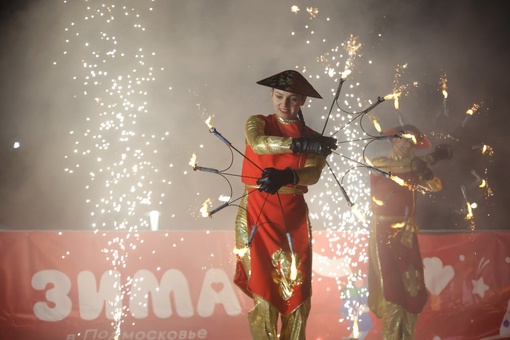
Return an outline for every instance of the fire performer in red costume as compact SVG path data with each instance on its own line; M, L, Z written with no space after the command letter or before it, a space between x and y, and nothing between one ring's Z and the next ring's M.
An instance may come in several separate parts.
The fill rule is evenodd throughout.
M336 139L322 136L305 125L301 109L308 97L323 98L299 72L287 70L257 82L261 85L269 87L275 113L268 115L255 115L248 118L245 126L246 148L242 172L245 191L235 222L236 248L236 272L234 281L246 294L253 298L254 308L247 314L253 339L278 339L277 324L280 315L281 319L280 339L305 339L306 322L310 310L312 263L311 229L307 205L303 196L307 191L307 186L317 182L326 163L326 158L336 147Z
M405 184L401 185L387 176L373 171L370 176L373 207L373 223L370 236L369 255L369 290L368 305L378 318L382 318L382 329L385 340L413 339L417 319L425 304L428 296L424 281L423 266L417 236L418 228L413 221L416 205L416 195L418 190L436 192L442 190L442 183L429 167L438 161L452 158L452 148L447 144L437 145L434 152L421 156L416 156L413 150L425 150L431 148L431 143L425 135L412 125L406 125L386 131L387 135L402 133L403 138L391 138L392 148L389 157L380 157L372 160L373 166L385 172L404 180Z

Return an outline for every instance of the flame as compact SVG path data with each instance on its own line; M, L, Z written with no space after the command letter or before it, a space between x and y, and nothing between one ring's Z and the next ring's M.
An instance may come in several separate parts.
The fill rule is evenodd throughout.
M352 329L353 327L352 335L354 339L357 339L359 336L360 335L358 321L358 311L355 312L353 320L353 324Z
M349 69L345 69L342 73L341 75L341 79L345 80L347 77L348 76L350 75L352 71Z
M391 175L390 174L390 179L392 180L398 184L402 186L405 186L406 184L406 182L402 179L397 176Z
M291 256L292 260L291 265L290 278L291 280L295 280L297 276L297 272L296 257L294 253L293 252Z
M376 198L377 197L372 196L372 201L378 206L383 206L384 204L384 202L383 201Z
M203 204L201 209L200 210L202 217L208 217L209 215L208 209L208 205L211 205L211 201L210 198L207 198L205 202Z
M377 130L377 132L381 133L382 131L382 129L377 119L375 118L373 118L372 121L376 130Z
M411 140L413 144L417 144L417 140L415 136L412 134L402 134L402 137L409 139L411 139Z
M482 154L486 154L493 155L493 149L489 146L484 144L482 148Z
M487 184L485 179L482 179L482 180L479 186L480 188L484 188L486 185Z
M292 13L296 13L297 14L300 10L298 6L297 5L293 5L292 7L291 5L291 11Z
M212 116L209 116L206 120L205 122L207 126L208 125L209 128L213 128L213 125L209 122L211 122Z
M196 154L193 153L189 163L189 165L193 167L193 169L196 169L197 162L196 161Z
M469 109L466 112L467 115L472 115L477 111L480 106L481 105L476 104L472 104L474 105Z
M353 205L351 208L352 213L362 222L364 222L366 219L362 212L355 206L357 205Z
M389 94L385 96L384 97L385 100L389 100L393 99L394 101L394 106L397 111L399 108L399 99L402 93L403 92L395 92L391 94Z
M440 82L443 96L445 100L448 96L447 88L448 90L446 74L445 73L443 77L441 77Z
M406 224L405 220L404 222L398 222L391 225L391 229L392 228L396 229L403 228Z
M468 202L466 202L467 210L467 214L465 218L467 220L469 220L473 218L473 214L471 204Z

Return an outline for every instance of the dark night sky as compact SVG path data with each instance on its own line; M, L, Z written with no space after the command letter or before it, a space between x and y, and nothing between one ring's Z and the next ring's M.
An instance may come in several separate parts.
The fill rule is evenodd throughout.
M443 0L379 1L299 1L300 7L316 6L321 10L338 14L341 29L330 32L332 39L339 36L341 41L350 33L359 36L365 45L364 53L377 59L378 68L366 69L363 74L365 83L371 82L371 93L390 87L394 64L409 62L413 75L422 84L414 93L412 104L402 99L402 110L410 112L412 123L421 126L439 142L441 133L453 136L454 160L434 168L445 184L445 189L433 199L424 201L419 219L422 229L465 229L467 224L455 210L462 206L461 185L465 185L471 198L480 204L475 211L477 227L481 229L508 229L510 193L507 174L510 165L509 158L508 134L510 130L508 101L510 65L508 31L510 24L505 16L501 1L447 1ZM45 118L68 93L60 92L51 99L38 94L41 86L34 73L37 65L49 63L52 57L46 53L58 38L52 31L58 29L58 20L44 20L44 16L60 16L54 10L62 1L28 0L4 1L0 3L2 54L0 64L3 76L0 82L0 150L3 159L0 169L0 225L15 229L87 229L86 212L80 205L82 185L69 178L64 179L55 167L62 155L52 151L46 142L61 138L59 127L72 120L54 113ZM177 12L183 11L182 15L162 17L161 21L170 27L159 33L175 45L177 52L168 47L168 59L182 60L168 67L175 75L186 70L185 80L192 84L214 84L202 95L211 108L218 111L235 112L235 107L253 107L252 101L244 105L246 91L254 91L253 82L280 67L298 64L294 60L303 56L293 51L292 41L287 36L289 27L278 21L287 16L291 1L283 1L276 7L271 0L267 2L225 0L182 5L168 0L167 7ZM448 101L451 117L435 114L441 108L436 84L442 72L446 72L448 80ZM492 195L472 187L473 177L471 169L488 179ZM463 113L474 103L483 103L478 113L462 128ZM493 157L473 152L471 146L488 143L494 150ZM215 228L230 229L233 214L229 213ZM11 143L21 138L25 147L14 150ZM250 112L232 121L238 127L248 115L256 112ZM239 23L235 29L221 24L231 21ZM284 8L286 16L277 16L276 8ZM44 78L43 82L53 87L54 78ZM222 90L233 84L237 92ZM178 120L184 127L194 123ZM197 205L197 198L192 198L189 205ZM235 131L234 127L224 126L225 131ZM48 39L48 47L42 44L40 39ZM254 66L260 63L269 65L265 68Z

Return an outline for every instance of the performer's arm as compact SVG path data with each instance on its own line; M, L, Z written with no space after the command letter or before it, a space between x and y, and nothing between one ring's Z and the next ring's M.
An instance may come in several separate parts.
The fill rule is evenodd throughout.
M410 159L395 160L388 157L379 157L372 160L372 164L377 168L383 171L389 172L394 175L411 172L412 171ZM442 190L442 184L441 179L434 175L432 179L428 180L424 180L420 178L416 184L423 189L432 192L437 192Z
M312 185L318 182L320 178L321 173L323 169L326 164L326 160L323 156L315 154L308 154L303 168L299 168L295 170L298 176L299 180L297 184L305 186Z
M251 147L256 154L273 154L292 153L291 147L292 143L292 137L282 137L265 135L265 121L258 116L254 115L254 116L249 117L246 123L245 130L246 141Z

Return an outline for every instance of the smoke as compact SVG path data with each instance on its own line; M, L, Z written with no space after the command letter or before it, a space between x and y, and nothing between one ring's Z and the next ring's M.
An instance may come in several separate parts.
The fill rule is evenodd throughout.
M214 207L220 205L219 195L232 195L233 200L243 193L239 179L228 177L228 181L213 174L193 171L188 162L194 152L200 165L223 170L230 165L232 151L208 131L205 120L212 115L212 124L239 150L244 151L243 126L247 116L258 113L269 114L272 110L267 88L256 85L256 81L285 69L297 69L313 76L310 80L325 99L312 101L304 110L306 123L319 132L323 129L325 108L329 108L337 85L335 78L326 75L319 59L354 36L363 46L342 94L355 94L363 105L392 92L397 86L405 86L399 110L405 122L419 126L432 140L433 144L451 143L455 158L434 168L445 184L443 193L423 199L420 227L425 228L463 228L467 225L460 210L464 205L460 186L465 185L472 200L480 206L474 212L479 228L505 228L507 194L503 171L509 163L504 156L508 126L503 98L508 92L508 81L503 76L508 67L504 20L497 9L477 1L387 1L312 1L301 3L285 1L120 1L105 1L106 6L136 8L141 17L134 21L145 28L138 36L129 16L123 18L126 29L114 30L101 19L85 21L86 1L48 2L28 0L18 7L4 10L1 40L3 47L0 61L2 132L0 139L3 158L0 223L13 229L88 229L97 218L90 211L99 211L107 191L102 192L100 181L91 182L90 172L98 171L93 156L80 157L72 153L74 148L96 150L89 139L81 140L85 129L97 129L98 97L106 104L105 87L86 85L83 60L90 63L91 49L98 48L100 62L110 42L96 40L100 33L114 34L120 50L125 47L133 57L137 46L144 46L145 70L151 65L154 79L145 83L147 113L137 116L137 132L146 136L137 143L151 142L151 164L155 183L150 183L152 204L142 208L161 210L160 228L173 229L232 229L236 206L226 208L209 219L198 217L201 204L210 197ZM384 129L399 125L399 119L392 102L384 102L374 112ZM108 64L109 75L131 75L133 66L119 56L117 64ZM468 186L474 178L472 169L487 179L492 191ZM368 157L388 151L387 143L373 143L365 150ZM122 150L113 147L100 155L114 164ZM448 86L447 115L444 110L440 79L446 76ZM493 156L484 155L471 147L488 143L495 151ZM233 151L233 165L227 172L239 174L242 157ZM467 111L475 102L482 105L463 127ZM321 208L315 199L309 210L318 214ZM323 186L312 189L311 195L326 191ZM364 127L371 133L376 132L367 119ZM326 223L320 218L313 224L319 228ZM21 149L12 149L14 141L21 142ZM299 5L299 12L292 13L291 5ZM339 60L337 68L341 73L344 60ZM107 219L119 218L113 212Z

